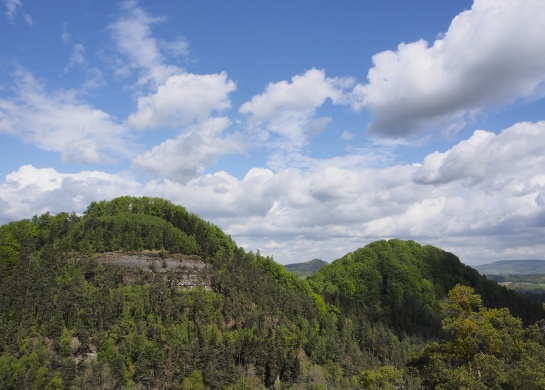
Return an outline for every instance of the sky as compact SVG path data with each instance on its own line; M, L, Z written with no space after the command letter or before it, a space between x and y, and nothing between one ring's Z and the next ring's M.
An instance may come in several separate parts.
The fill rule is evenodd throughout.
M200 1L0 0L0 225L47 212L83 212L90 203L126 195L166 198L220 227L245 249L267 255L284 264L308 261L315 258L331 261L378 239L398 238L433 245L456 254L465 264L474 265L507 259L545 259L545 2L541 0L378 1L282 0Z

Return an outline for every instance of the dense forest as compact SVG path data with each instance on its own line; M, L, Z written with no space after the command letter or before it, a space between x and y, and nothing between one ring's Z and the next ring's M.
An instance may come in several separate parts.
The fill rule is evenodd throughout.
M242 249L220 229L166 200L153 198L120 197L111 201L93 202L80 217L74 213L46 214L0 226L0 389L369 389L400 388L544 389L545 383L545 314L541 305L498 285L463 264L451 253L410 241L393 240L371 243L323 267L304 281L271 259ZM145 267L117 263L104 259L142 256L151 262ZM189 269L183 259L204 265ZM179 281L188 277L198 281L189 286Z

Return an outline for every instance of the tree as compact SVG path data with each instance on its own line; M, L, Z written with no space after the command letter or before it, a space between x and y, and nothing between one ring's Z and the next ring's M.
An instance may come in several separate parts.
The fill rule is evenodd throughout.
M202 373L200 370L196 370L191 373L191 375L183 379L182 386L181 388L184 390L204 390L205 388L204 384L203 383L203 378Z
M447 335L447 340L440 343L432 342L412 362L422 373L426 383L436 389L457 389L461 388L476 389L494 389L509 388L542 389L544 384L543 375L537 372L536 362L540 362L542 368L545 361L545 347L539 332L524 329L521 320L512 316L507 308L491 309L484 307L480 296L474 293L473 289L467 286L457 285L449 292L448 297L443 306L445 317L442 322L443 329ZM520 388L520 376L513 373L525 373L528 369L537 375L526 375L527 379ZM533 351L531 358L527 353L528 349Z
M6 226L0 227L0 267L5 266L8 271L11 271L14 267L18 257L20 249L20 246Z

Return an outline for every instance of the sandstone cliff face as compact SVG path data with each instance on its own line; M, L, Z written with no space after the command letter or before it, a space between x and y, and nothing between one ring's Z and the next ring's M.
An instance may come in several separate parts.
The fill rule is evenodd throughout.
M124 283L134 283L139 280L149 280L156 276L163 276L166 280L181 288L193 288L201 286L207 290L211 290L212 281L211 272L211 267L198 256L191 256L179 254L170 254L150 252L106 252L98 255L97 260L102 263L118 265L125 268Z

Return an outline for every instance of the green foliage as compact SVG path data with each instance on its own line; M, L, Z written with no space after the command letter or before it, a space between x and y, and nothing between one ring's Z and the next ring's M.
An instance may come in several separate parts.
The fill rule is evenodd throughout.
M201 253L194 236L189 236L175 227L170 223L158 217L143 214L121 213L115 216L105 216L85 218L73 228L63 241L69 243L77 250L81 252L89 251L94 252L121 251L165 250L171 253L181 253L189 255Z
M127 389L133 388L258 389L263 388L304 389L419 388L421 379L406 368L406 360L423 347L425 337L459 333L455 341L468 351L486 347L490 359L473 358L472 363L484 368L499 364L498 349L514 356L508 366L514 374L497 376L495 384L532 377L531 364L542 364L543 335L539 327L525 328L502 309L488 312L468 295L470 310L484 313L477 325L488 337L472 345L467 337L477 337L472 324L446 321L441 331L441 302L452 284L460 281L486 292L489 302L504 303L503 290L494 290L453 255L411 242L395 240L372 243L324 267L307 280L301 280L270 258L242 250L218 228L168 201L154 198L121 197L111 201L93 202L81 217L68 213L46 214L0 227L0 388ZM206 265L207 286L184 287L176 283L176 274L168 267L168 253L192 255ZM97 251L153 251L159 260L154 272L126 268L95 260ZM432 363L461 382L469 377L459 357L454 375L447 369L455 364L439 356ZM426 347L432 357L445 352L440 341L436 350ZM453 313L469 309L461 304L446 310ZM524 350L516 343L522 336ZM533 307L521 305L529 313ZM513 298L511 306L521 303Z
M444 305L445 317L442 322L444 330L448 336L446 340L440 343L430 343L411 363L420 370L427 384L433 388L450 389L466 388L487 389L513 388L540 389L545 385L545 375L537 367L545 367L545 344L542 332L535 327L525 330L520 319L513 317L506 308L498 309L485 308L480 297L470 287L457 285L449 293L448 298Z
M9 272L13 269L17 260L19 254L20 248L19 242L15 239L10 231L8 224L4 226L0 227L0 267L4 269Z
M200 370L196 370L191 373L191 375L185 378L184 379L182 383L181 389L184 390L204 390L205 388L203 381L202 373Z
M377 389L396 388L399 384L404 383L402 371L391 366L382 366L380 369L372 371L363 371L360 377L360 382L365 389Z
M213 261L220 260L225 256L231 256L236 246L232 240L217 227L186 211L183 207L175 205L164 199L144 197L139 198L127 196L108 201L92 202L85 212L83 220L97 220L100 228L105 229L104 218L113 223L119 225L126 237L119 237L119 231L111 232L113 238L123 242L122 249L126 245L132 248L145 248L161 249L188 254L199 254ZM147 234L145 228L151 227L153 237L163 232L163 246L150 238L146 241ZM99 229L98 234L95 228L95 235L103 237L104 232ZM88 222L93 229L94 222ZM94 244L94 240L86 240ZM146 243L142 244L140 239Z
M393 240L378 241L345 256L329 265L322 268L308 279L310 284L331 303L356 316L362 311L367 318L374 322L380 321L385 322L400 334L415 334L427 337L441 335L441 317L440 302L456 284L469 285L481 294L487 304L493 307L508 307L528 324L533 323L544 316L544 312L539 308L539 304L523 298L514 293L479 275L477 271L461 263L457 257L452 254L431 246L422 246L412 241Z

